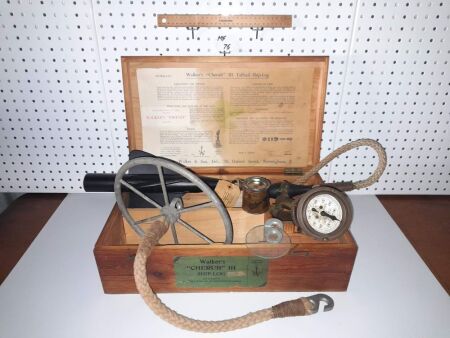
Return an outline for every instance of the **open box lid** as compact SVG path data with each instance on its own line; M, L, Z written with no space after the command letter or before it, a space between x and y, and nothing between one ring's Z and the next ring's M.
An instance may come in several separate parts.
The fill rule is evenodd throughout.
M277 174L303 172L319 161L328 63L328 57L228 57L122 57L122 65L129 146L130 150L141 150L178 161L202 174L270 173Z

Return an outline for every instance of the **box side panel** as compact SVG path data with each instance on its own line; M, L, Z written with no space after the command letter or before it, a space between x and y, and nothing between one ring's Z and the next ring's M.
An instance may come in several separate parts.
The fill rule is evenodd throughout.
M253 256L244 245L225 245L219 248L215 246L198 248L187 246L174 248L164 247L155 249L150 258L147 266L150 285L157 292L192 292L271 291L345 291L349 282L357 249L355 242L351 244L331 244L298 245L287 255L281 258L268 261L267 281L262 287L247 287L181 288L176 286L176 278L174 268L174 259L181 257L199 256L204 257L220 257ZM123 246L98 249L95 253L105 293L136 293L133 275L133 264L136 246Z

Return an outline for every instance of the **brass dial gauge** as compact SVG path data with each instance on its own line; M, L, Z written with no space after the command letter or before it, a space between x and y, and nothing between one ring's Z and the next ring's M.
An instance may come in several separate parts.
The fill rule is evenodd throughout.
M292 217L295 224L304 233L320 240L333 240L343 235L348 229L351 223L353 214L353 210L351 202L346 194L335 188L325 186L321 186L312 189L308 192L300 196L296 201L292 210Z

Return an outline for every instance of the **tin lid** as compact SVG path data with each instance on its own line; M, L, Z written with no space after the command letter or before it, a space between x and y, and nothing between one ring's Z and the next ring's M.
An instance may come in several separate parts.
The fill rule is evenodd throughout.
M260 192L265 191L269 188L271 184L269 180L263 177L259 176L253 176L247 178L243 180L242 184L242 188L245 190L255 192Z

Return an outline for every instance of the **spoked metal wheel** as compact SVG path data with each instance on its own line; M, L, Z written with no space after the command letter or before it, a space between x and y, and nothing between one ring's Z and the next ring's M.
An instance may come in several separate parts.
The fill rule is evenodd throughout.
M121 167L116 175L114 187L117 203L122 214L130 225L139 236L143 236L144 232L140 224L151 223L158 220L166 222L170 225L174 243L178 245L178 238L176 228L177 224L187 229L208 243L215 242L209 238L207 234L201 232L195 228L195 226L185 221L183 217L186 213L205 208L215 207L220 215L225 229L225 238L223 242L227 244L231 243L233 238L233 232L231 219L222 201L213 190L196 175L186 168L177 163L167 159L155 157L142 157L128 161ZM124 180L124 176L131 168L142 165L150 165L155 166L158 172L159 178L164 199L164 204L162 205L150 198L133 186ZM164 169L177 173L193 183L208 197L209 201L200 204L184 207L182 199L178 198L169 199L164 173ZM146 218L138 220L134 219L126 206L122 196L122 191L123 187L134 193L152 206L158 209L159 214ZM212 227L217 225L211 224Z

